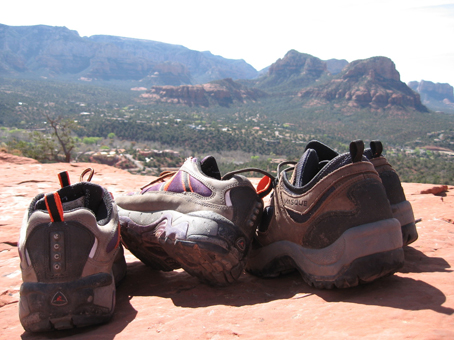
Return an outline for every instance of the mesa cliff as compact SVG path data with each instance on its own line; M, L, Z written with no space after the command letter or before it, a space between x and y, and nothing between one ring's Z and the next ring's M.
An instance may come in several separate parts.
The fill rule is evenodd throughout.
M43 25L29 26L9 26L0 24L0 74L11 76L45 77L75 81L80 80L88 81L99 80L143 81L152 84L156 74L165 74L153 84L196 84L229 77L236 79L241 78L252 78L257 75L257 71L243 60L232 60L213 55L209 52L198 52L179 45L175 45L154 41L103 35L87 37L81 37L75 30L70 30L65 27L55 27ZM169 71L169 64L174 69ZM180 70L176 70L179 64Z
M238 103L255 102L261 98L267 97L268 94L260 90L247 87L235 82L231 78L200 85L163 86L154 86L144 93L140 95L140 101L147 103L154 103L158 102L184 105L189 106L198 106L207 107L211 105L217 105L227 107L234 103Z

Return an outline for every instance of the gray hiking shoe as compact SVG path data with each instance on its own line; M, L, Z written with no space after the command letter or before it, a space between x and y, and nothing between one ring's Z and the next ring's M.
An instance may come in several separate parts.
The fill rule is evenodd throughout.
M417 240L418 236L413 212L411 204L407 200L401 184L400 178L396 172L388 162L386 158L382 156L383 147L381 141L372 141L370 144L370 148L365 150L364 155L371 161L378 173L386 190L387 196L390 202L393 215L401 224L403 239L403 245L405 246L412 243Z
M221 178L217 164L214 158L210 156L201 160L190 157L176 173L164 173L161 177L142 188L140 192L117 198L121 228L122 241L129 250L143 262L154 269L167 271L181 267L191 274L210 284L223 285L235 281L243 271L253 234L260 220L263 204L261 197L247 178L232 173Z
M19 317L25 330L35 332L65 329L103 323L109 320L114 313L116 285L126 274L126 265L120 241L118 217L115 204L110 193L100 186L89 182L81 182L70 186L68 174L64 172L59 175L62 188L53 193L37 195L32 201L23 219L18 247L20 256L23 283L20 290Z
M295 167L281 171L282 166L290 162L278 166L278 182L272 195L270 205L266 207L249 256L246 269L253 274L265 277L273 277L297 269L307 283L318 288L345 288L368 282L393 273L403 266L404 256L402 245L402 235L399 221L394 218L385 191L375 167L363 155L364 145L362 141L351 142L349 153L338 155L326 162L312 147L307 149ZM288 178L288 173L293 170L292 178Z

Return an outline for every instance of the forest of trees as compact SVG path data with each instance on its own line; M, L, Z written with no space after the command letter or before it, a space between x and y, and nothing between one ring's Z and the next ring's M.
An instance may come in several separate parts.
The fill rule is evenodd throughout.
M366 143L372 139L379 139L384 143L387 156L404 181L434 183L454 184L453 157L436 152L424 151L424 146L433 146L454 151L454 115L442 114L432 112L423 114L407 112L402 115L388 115L384 112L358 111L346 115L333 108L302 108L298 103L288 99L270 98L263 102L232 107L210 107L206 108L165 105L146 105L136 100L139 93L122 88L106 88L83 84L64 84L50 81L14 80L0 78L0 141L3 148L45 162L87 159L82 156L89 151L116 150L114 140L129 147L121 147L133 155L139 146L147 148L153 145L179 151L181 155L202 156L215 153L220 155L232 152L242 153L241 159L228 158L220 165L224 172L248 166L274 170L276 158L297 161L302 154L308 141L317 139L341 152L347 152L350 140L363 139ZM174 166L183 159L163 159L150 162L154 167Z

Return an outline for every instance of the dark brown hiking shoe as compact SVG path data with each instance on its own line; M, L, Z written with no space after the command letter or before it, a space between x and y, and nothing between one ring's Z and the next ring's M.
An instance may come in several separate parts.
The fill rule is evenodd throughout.
M387 196L390 202L393 215L401 224L403 239L403 245L405 246L412 243L417 240L418 236L413 212L411 204L406 199L399 176L389 163L386 158L382 156L383 147L381 141L372 141L370 144L370 148L365 150L364 155L371 161L378 173L386 190Z
M410 202L407 201L398 175L382 154L383 149L381 141L372 141L369 148L364 151L364 154L374 166L379 175L386 192L388 200L390 201L391 208L394 218L398 219L401 224L403 239L403 245L405 246L413 242L418 238L413 211ZM305 149L310 148L316 150L322 162L326 162L338 156L338 153L319 141L310 141Z
M117 210L110 193L100 186L89 182L81 182L70 186L67 172L59 175L62 188L54 193L37 195L31 203L24 217L18 247L20 257L23 283L20 290L19 317L25 330L35 332L65 329L103 323L109 320L113 314L115 306L115 286L126 274L126 265L121 246Z
M378 174L373 165L363 156L364 146L362 141L351 142L349 153L338 155L328 161L314 149L308 148L295 167L281 171L283 164L278 167L278 183L272 195L270 205L266 207L249 256L246 269L253 274L266 277L272 277L297 269L307 283L318 288L345 288L368 282L393 273L403 266L404 256L402 245L402 235L399 221L393 217L387 196ZM293 170L293 174L290 179L287 174Z
M256 190L247 178L233 174L221 178L217 164L214 158L210 156L201 160L190 157L176 173L165 173L159 178L143 188L140 192L117 198L121 227L122 241L129 250L143 262L154 269L163 270L170 270L182 267L189 273L210 284L223 285L235 281L243 271L252 238L260 219L264 203Z

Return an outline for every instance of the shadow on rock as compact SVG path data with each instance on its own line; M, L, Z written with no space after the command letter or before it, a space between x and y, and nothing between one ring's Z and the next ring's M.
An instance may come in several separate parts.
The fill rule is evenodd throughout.
M221 305L240 306L264 303L275 300L291 298L300 291L301 280L299 276L287 276L274 280L264 280L248 274L243 274L238 281L228 286L222 287L211 286L200 282L197 278L191 276L183 270L177 270L169 272L165 272L152 270L140 262L128 263L128 275L125 281L125 288L131 297L138 296L154 296L172 299L174 305L181 307L190 307L195 308L216 305Z
M407 273L413 273L436 272L451 272L453 271L446 268L451 268L448 262L444 259L440 257L430 257L426 255L422 252L414 248L409 246L410 247L404 247L405 259L405 266L398 272Z
M347 289L320 290L307 285L297 272L272 279L263 279L247 274L243 274L238 281L227 287L212 287L202 283L182 270L167 272L154 271L139 262L128 264L128 281L124 288L129 296L155 296L172 299L175 306L194 308L218 305L240 306L266 303L274 300L304 298L312 295L316 295L329 302L346 302L367 305L384 306L407 310L422 310L429 309L439 313L450 315L454 313L454 309L441 306L446 302L446 296L438 289L422 281L416 280L395 275L378 280L372 283Z
M449 315L454 314L454 309L442 306L446 301L446 296L437 288L422 281L406 277L402 277L395 275L378 280L372 283L343 290L318 291L314 293L328 302L343 302L388 307L406 310L432 310L438 313Z

